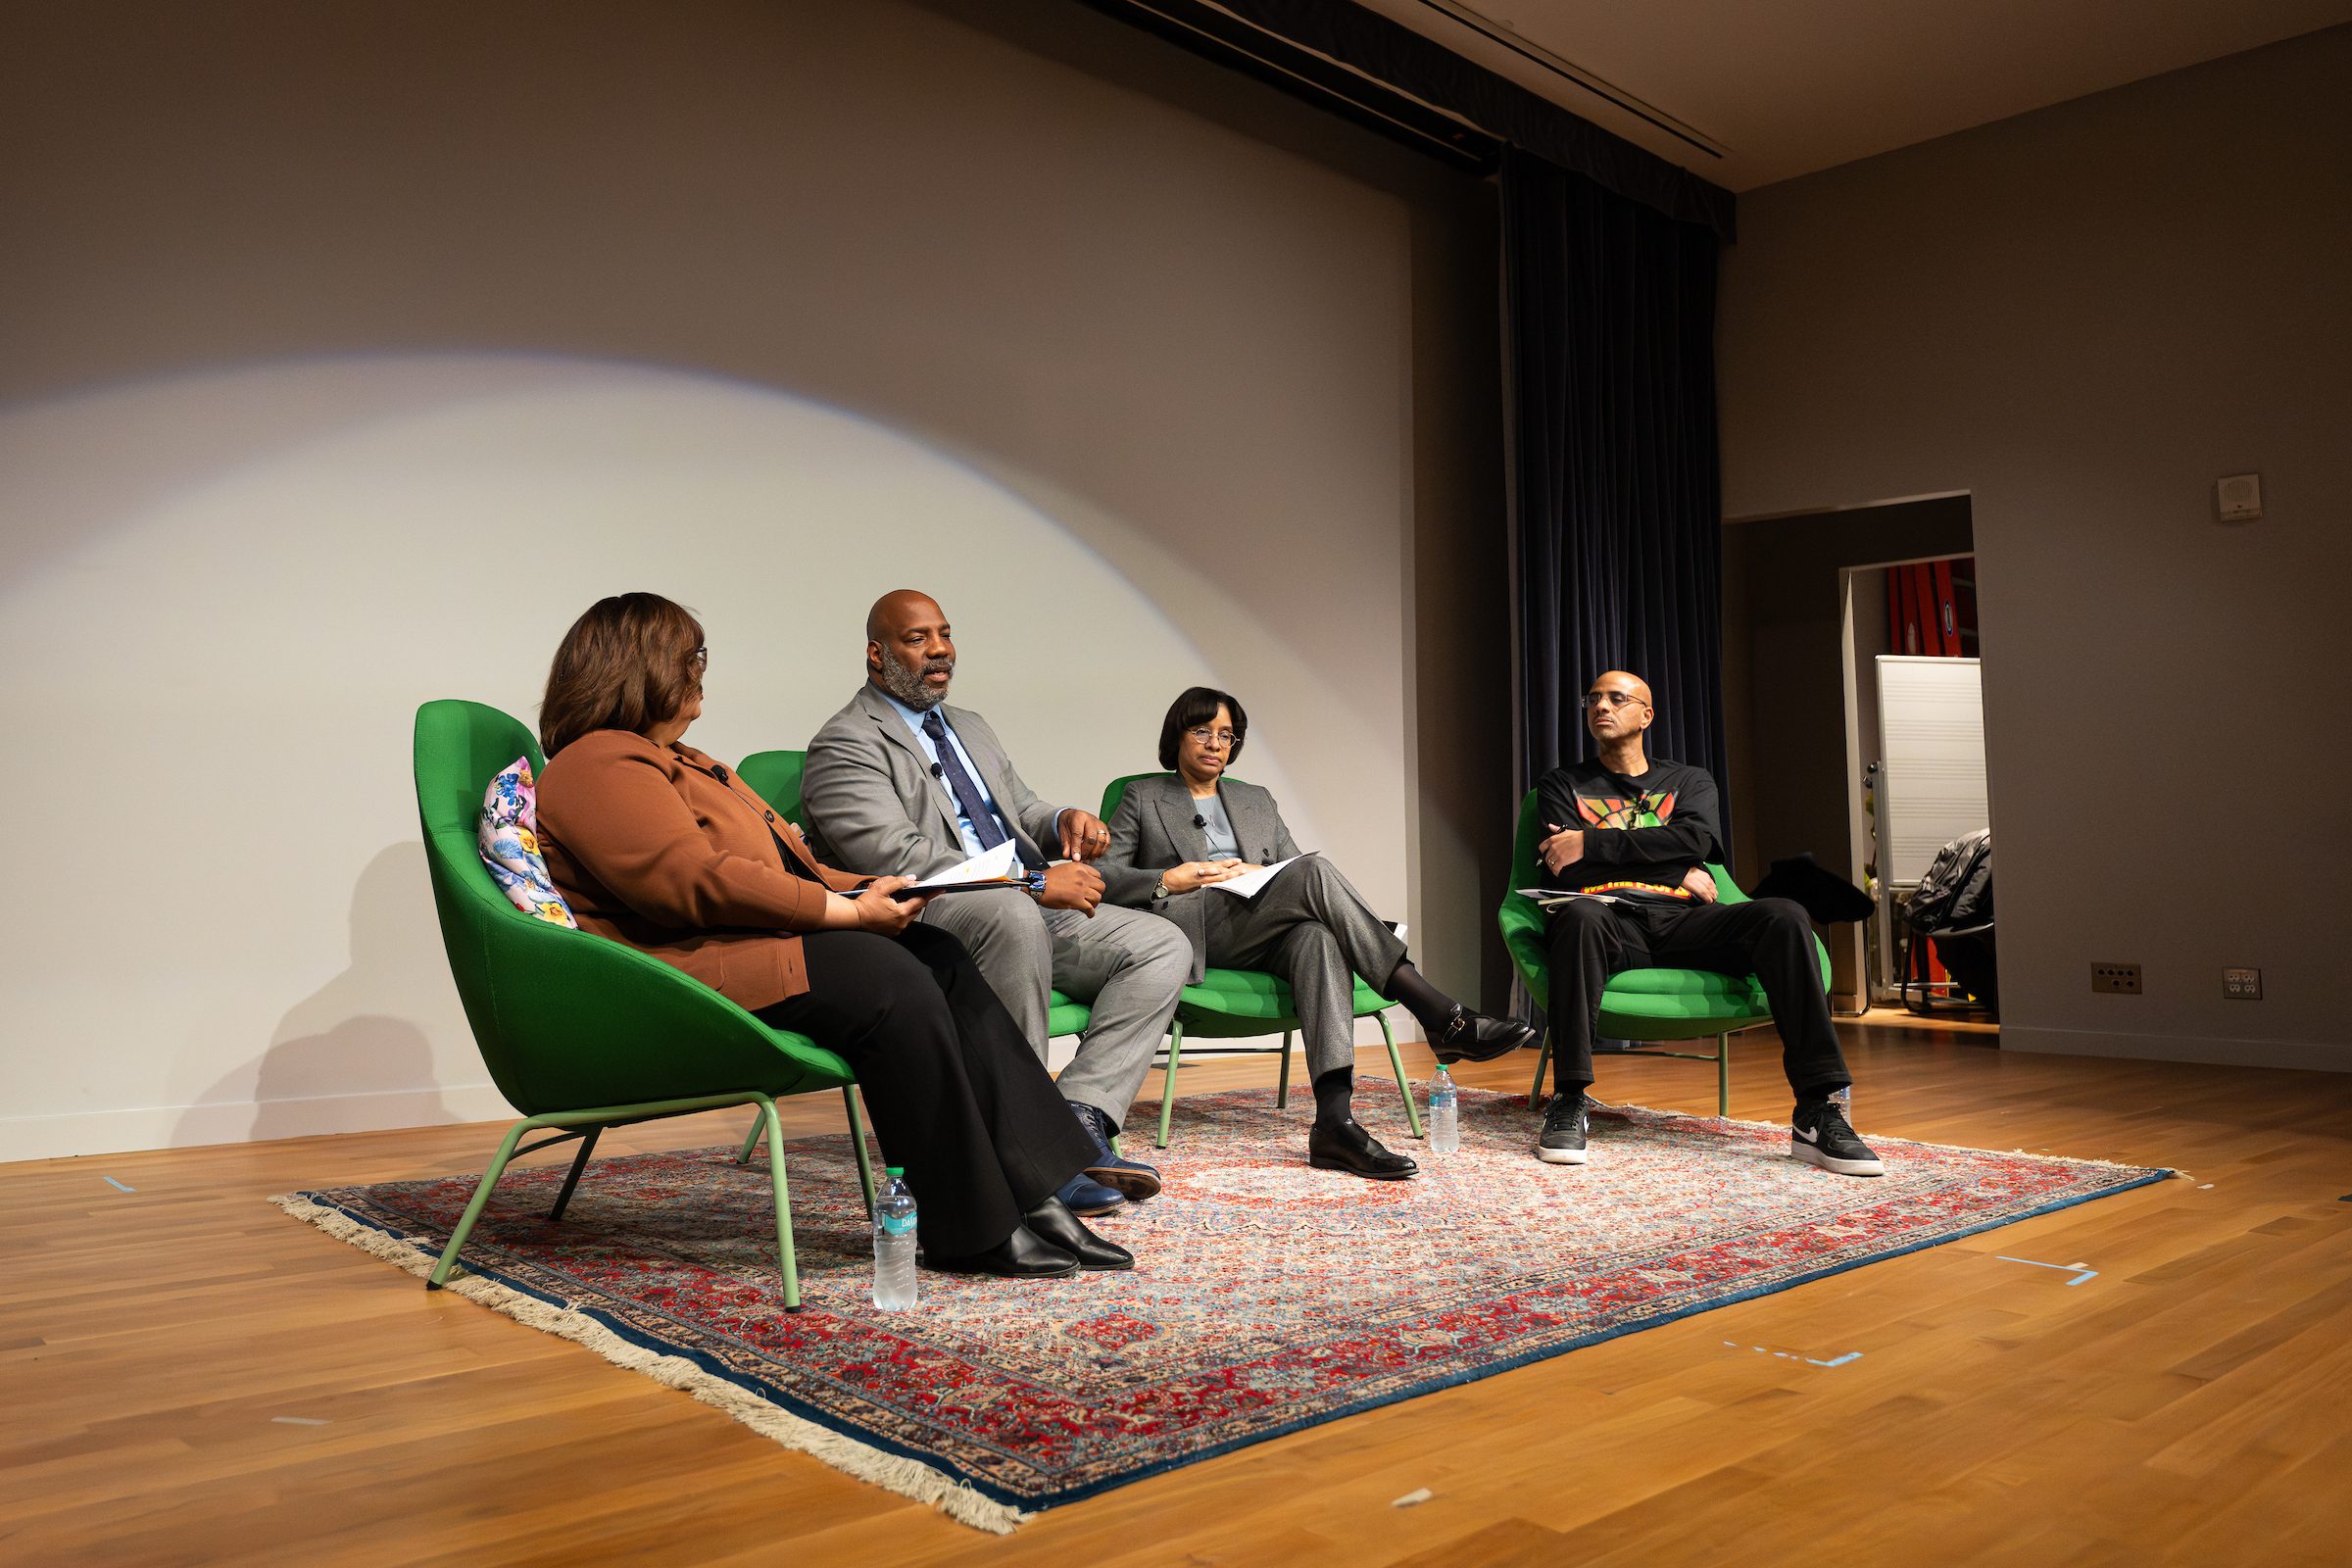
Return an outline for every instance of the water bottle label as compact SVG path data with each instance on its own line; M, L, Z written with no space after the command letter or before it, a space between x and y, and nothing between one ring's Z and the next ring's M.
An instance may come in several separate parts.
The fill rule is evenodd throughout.
M909 1234L915 1230L916 1218L914 1214L892 1214L886 1213L879 1216L881 1225L885 1233L893 1236Z

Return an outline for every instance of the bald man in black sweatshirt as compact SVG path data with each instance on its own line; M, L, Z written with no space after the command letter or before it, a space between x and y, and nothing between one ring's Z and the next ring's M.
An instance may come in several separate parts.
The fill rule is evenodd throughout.
M1539 805L1548 833L1540 846L1547 888L1597 896L1571 899L1549 909L1546 924L1554 1090L1535 1152L1546 1163L1581 1164L1588 1162L1588 1090L1593 1080L1592 1044L1603 987L1615 972L1649 966L1705 969L1760 979L1784 1046L1784 1066L1796 1102L1791 1124L1791 1155L1838 1174L1881 1176L1884 1165L1853 1131L1832 1094L1851 1084L1833 1027L1809 921L1799 906L1778 898L1722 906L1706 862L1721 860L1717 791L1704 769L1646 757L1643 737L1654 718L1653 695L1638 676L1611 670L1593 680L1585 698L1586 724L1600 748L1598 759L1552 769L1538 782Z

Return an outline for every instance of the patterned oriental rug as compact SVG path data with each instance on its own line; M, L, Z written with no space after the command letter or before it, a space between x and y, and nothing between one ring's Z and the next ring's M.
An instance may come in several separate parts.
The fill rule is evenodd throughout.
M1889 1173L1877 1181L1838 1177L1787 1158L1787 1128L1621 1108L1594 1115L1591 1166L1547 1167L1529 1155L1536 1121L1517 1096L1463 1089L1461 1152L1441 1157L1406 1140L1425 1172L1414 1182L1373 1183L1305 1166L1303 1109L1281 1112L1262 1089L1180 1102L1160 1198L1101 1227L1139 1255L1136 1271L1026 1284L921 1274L916 1310L884 1314L870 1307L870 1240L845 1137L796 1139L787 1148L807 1311L782 1311L765 1161L739 1168L724 1148L619 1158L593 1163L564 1222L545 1221L562 1164L508 1175L475 1232L454 1290L695 1395L785 1444L987 1530L1009 1531L1030 1513L1348 1414L1509 1370L1526 1362L2162 1179L2164 1170L1872 1139ZM469 1197L470 1177L307 1192L275 1200L293 1214L421 1275ZM1401 1127L1400 1107L1359 1089L1368 1125Z

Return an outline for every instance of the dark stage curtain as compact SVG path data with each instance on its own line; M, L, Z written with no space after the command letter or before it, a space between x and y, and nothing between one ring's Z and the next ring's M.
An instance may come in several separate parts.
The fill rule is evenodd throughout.
M1502 166L1507 314L1514 398L1514 470L1524 731L1522 790L1545 769L1592 754L1578 702L1592 675L1620 667L1646 678L1658 698L1650 754L1701 766L1725 783L1721 661L1721 521L1712 345L1718 239L1708 227L1676 220L1514 147Z

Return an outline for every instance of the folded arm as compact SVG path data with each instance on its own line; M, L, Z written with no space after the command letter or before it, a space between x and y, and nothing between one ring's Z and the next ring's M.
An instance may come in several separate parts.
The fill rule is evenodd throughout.
M1576 800L1564 770L1554 770L1539 786L1539 807L1549 837L1563 827L1573 834L1578 852L1561 863L1698 865L1720 858L1716 792L1712 782L1699 773L1676 801L1671 819L1659 826L1623 829L1581 826Z

